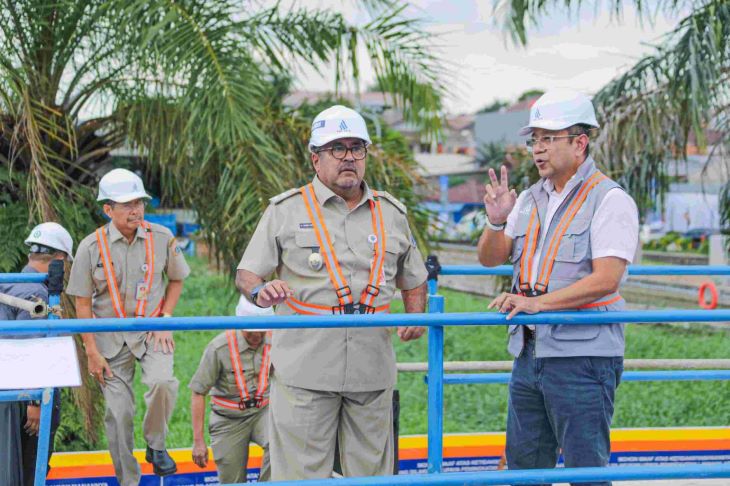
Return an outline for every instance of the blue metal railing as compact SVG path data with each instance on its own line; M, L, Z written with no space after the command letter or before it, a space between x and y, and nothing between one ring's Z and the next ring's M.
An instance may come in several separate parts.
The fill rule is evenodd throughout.
M730 310L699 311L683 310L629 312L560 312L518 316L508 322L504 314L490 313L444 313L444 297L437 294L437 281L429 280L429 314L370 315L366 316L333 316L323 319L319 316L191 317L124 319L88 319L41 321L0 321L0 335L7 333L19 334L139 331L162 330L221 330L235 328L264 329L301 328L376 327L420 325L429 327L428 416L428 469L429 475L370 478L351 478L337 481L339 485L392 484L502 484L516 482L523 484L536 484L559 481L585 481L730 477L730 465L666 466L659 468L633 467L611 468L593 468L440 474L443 455L443 383L449 383L443 372L443 326L454 326L525 324L545 325L554 324L584 325L616 322L637 323L678 322L715 322L730 321ZM53 390L44 390L36 481L36 485L43 484L45 476ZM667 267L656 273L640 273L645 275L696 274L730 275L728 267L703 267L704 273L675 273L686 267ZM441 274L495 275L482 267L445 266ZM13 276L22 275L24 281L42 281L45 276L37 274L0 275L0 282L14 281ZM31 391L22 396L38 396L39 391ZM23 399L15 392L2 392L0 398L9 393L15 393L14 398ZM633 272L640 271L640 267L633 267Z
M730 276L730 266L716 265L689 265L685 266L677 265L628 265L628 272L630 276L646 276L650 275L657 276L685 276L689 275L704 276ZM458 275L462 276L485 275L512 275L512 265L504 265L492 267L486 267L475 265L443 265L438 275Z

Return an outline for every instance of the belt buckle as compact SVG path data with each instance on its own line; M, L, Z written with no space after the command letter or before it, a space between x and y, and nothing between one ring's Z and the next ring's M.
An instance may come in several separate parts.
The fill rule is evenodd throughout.
M349 303L342 306L342 313L345 314L355 314L359 313L357 308L355 307L354 303Z

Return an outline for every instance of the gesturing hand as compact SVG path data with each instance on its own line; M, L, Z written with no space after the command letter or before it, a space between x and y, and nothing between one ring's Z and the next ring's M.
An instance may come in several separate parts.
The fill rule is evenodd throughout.
M515 189L509 189L508 180L508 172L504 164L501 168L501 180L498 181L494 170L490 168L488 173L491 182L485 185L486 193L484 200L485 209L490 222L496 225L505 223L508 216L516 204L517 196Z

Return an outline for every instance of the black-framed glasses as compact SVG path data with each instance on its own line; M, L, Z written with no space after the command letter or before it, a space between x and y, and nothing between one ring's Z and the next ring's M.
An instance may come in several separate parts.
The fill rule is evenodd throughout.
M572 138L577 137L583 134L572 134L568 135L558 136L554 135L528 139L525 143L528 149L532 149L536 146L541 145L547 147L551 146L554 141L558 139L568 138Z
M355 160L361 160L365 158L367 154L367 146L358 144L351 147L348 147L343 144L336 143L329 148L324 148L314 151L319 154L320 152L330 151L332 155L335 159L341 160L345 159L348 151L350 152Z

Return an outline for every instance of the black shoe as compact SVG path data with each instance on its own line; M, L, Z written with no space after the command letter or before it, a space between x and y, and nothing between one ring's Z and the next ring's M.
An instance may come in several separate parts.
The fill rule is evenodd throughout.
M165 476L173 474L178 470L175 462L171 457L166 450L155 450L147 446L145 458L147 462L153 464L153 470L155 475L161 476Z

